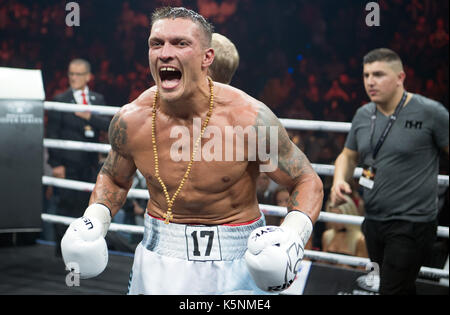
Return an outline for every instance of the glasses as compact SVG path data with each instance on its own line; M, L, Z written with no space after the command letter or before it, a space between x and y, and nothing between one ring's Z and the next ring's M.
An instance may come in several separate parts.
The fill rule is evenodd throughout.
M88 74L88 72L68 72L68 76L83 76Z

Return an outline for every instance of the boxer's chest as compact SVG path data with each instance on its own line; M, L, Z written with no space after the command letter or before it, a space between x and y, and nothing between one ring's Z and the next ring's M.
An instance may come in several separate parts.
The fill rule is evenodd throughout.
M159 175L169 191L177 188L186 175L185 188L199 191L220 192L230 187L246 174L248 163L256 160L257 148L256 132L250 128L232 127L217 118L211 120L206 128L202 127L203 120L193 120L192 125L170 124L157 121L155 133L152 133L151 126L145 126L131 139L130 144L133 159L137 167L146 178L148 184L156 189L161 189L161 184L157 177L156 167L159 171Z

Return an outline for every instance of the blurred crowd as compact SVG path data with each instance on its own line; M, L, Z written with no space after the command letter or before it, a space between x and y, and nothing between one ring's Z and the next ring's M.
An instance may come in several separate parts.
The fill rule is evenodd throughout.
M285 0L282 4L274 0L176 0L92 2L80 1L80 26L68 27L65 23L65 1L44 0L39 2L22 0L2 0L0 7L0 66L42 69L48 101L67 88L67 65L69 60L80 57L91 61L94 77L89 86L105 96L107 105L121 106L134 99L153 83L148 67L147 46L150 13L161 5L184 6L198 11L213 23L217 31L229 37L236 45L241 56L241 63L231 84L264 102L281 118L306 119L337 121L350 121L356 109L367 100L361 81L361 58L370 49L383 46L392 48L399 53L405 64L407 89L438 100L448 107L448 1L380 0L381 27L368 27L365 23L366 11L364 2L356 4L352 1L317 1ZM336 134L292 133L312 161L330 164L342 147L344 138Z
M67 13L65 9L66 1L0 0L0 66L42 69L47 101L68 88L67 63L74 58L84 58L90 61L94 77L89 84L92 89L104 95L108 106L123 106L153 84L148 65L148 38L151 11L163 5L182 6L196 10L214 24L216 32L226 35L233 41L240 53L240 65L231 84L264 102L281 118L320 120L350 122L357 108L368 101L362 82L362 56L370 50L379 47L389 47L400 55L405 65L406 79L406 90L435 99L448 107L449 62L448 58L449 38L448 1L422 0L380 0L381 27L367 27L365 1L253 0L165 0L143 1L79 1L81 12L80 26L69 27L64 23ZM304 131L289 131L291 138L306 154L313 163L332 164L345 142L345 134ZM440 174L448 173L448 160L444 160ZM325 189L329 189L330 178L324 178ZM278 203L273 198L270 203Z

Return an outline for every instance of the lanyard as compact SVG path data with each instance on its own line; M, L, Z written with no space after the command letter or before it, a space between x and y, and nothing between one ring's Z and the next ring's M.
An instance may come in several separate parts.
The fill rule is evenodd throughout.
M370 144L372 152L372 162L374 161L380 149L392 127L398 116L406 101L407 95L406 91L405 91L400 102L397 106L395 112L389 118L389 120L376 145L373 149L372 141L375 130L376 116L377 110L376 103L371 117L371 129Z

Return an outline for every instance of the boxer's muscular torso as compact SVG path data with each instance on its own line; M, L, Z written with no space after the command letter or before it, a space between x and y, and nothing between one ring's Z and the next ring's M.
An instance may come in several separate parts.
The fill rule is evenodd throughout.
M208 125L217 127L221 130L222 144L222 160L208 162L203 159L194 161L189 177L175 201L173 209L173 222L187 224L221 224L247 222L260 216L255 190L255 180L259 173L257 162L248 162L248 138L245 137L244 148L245 152L243 161L225 161L225 127L240 127L254 126L257 119L259 104L252 98L237 90L216 83L215 90L215 97L213 113ZM145 176L149 192L151 197L147 206L149 213L162 219L167 210L167 202L162 188L155 175L155 165L152 141L152 105L156 89L152 88L143 93L138 99L124 107L117 123L122 126L121 147L120 153L133 161L137 169ZM171 155L171 149L176 141L178 149L180 142L183 147L190 145L189 159L191 155L193 144L197 139L193 139L193 117L182 119L170 117L158 109L156 119L156 137L160 176L166 186L171 198L177 189L188 166L188 160L174 161ZM189 139L185 138L186 142L181 142L183 138L178 133L177 138L170 138L171 129L178 126L185 126L189 131ZM233 142L233 155L236 151L236 138ZM205 138L202 142L204 146L211 138ZM203 123L206 116L206 111L201 118ZM200 132L197 130L196 138Z

